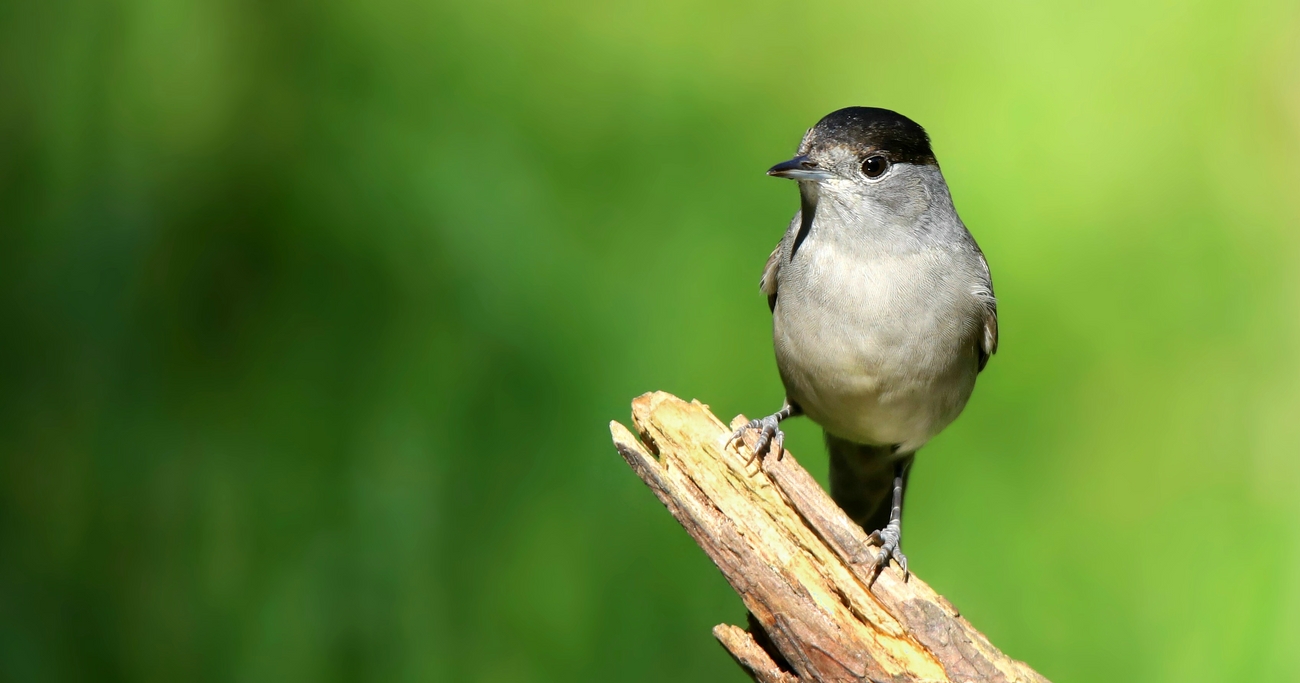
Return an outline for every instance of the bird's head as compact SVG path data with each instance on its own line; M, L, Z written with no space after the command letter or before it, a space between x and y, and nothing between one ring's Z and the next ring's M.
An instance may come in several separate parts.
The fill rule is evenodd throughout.
M880 204L914 203L916 193L926 185L922 180L937 176L938 165L925 130L911 119L890 110L870 107L848 107L827 115L805 134L796 157L769 168L768 175L799 181L806 197L831 195L856 203Z

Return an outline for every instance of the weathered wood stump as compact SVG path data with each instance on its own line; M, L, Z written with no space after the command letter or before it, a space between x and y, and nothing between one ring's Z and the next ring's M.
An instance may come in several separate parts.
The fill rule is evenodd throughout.
M747 433L745 444L723 445L731 430L703 405L657 391L633 400L633 421L640 439L618 422L609 424L617 450L725 575L751 613L750 631L722 623L712 633L756 681L777 683L859 681L1047 682L1029 667L1002 654L950 604L914 575L907 581L894 563L870 584L875 551L864 532L845 515L788 451L780 458L753 459L753 434ZM736 428L747 420L741 415L731 423Z

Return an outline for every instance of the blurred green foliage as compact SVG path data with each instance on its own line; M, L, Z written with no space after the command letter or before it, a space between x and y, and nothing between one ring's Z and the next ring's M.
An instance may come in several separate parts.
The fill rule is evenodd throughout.
M1002 648L1058 681L1300 680L1300 163L1300 7L1293 2L862 3L284 2L17 0L0 9L0 680L21 681L743 681L707 630L718 621L743 622L743 609L716 571L612 451L605 426L639 393L658 388L707 401L722 415L767 413L781 402L758 272L797 204L794 187L762 176L822 114L853 103L896 108L929 128L962 215L988 254L1001 304L1002 343L963 418L922 452L910 491L907 545L913 566ZM792 428L791 447L825 476L819 431L805 422Z

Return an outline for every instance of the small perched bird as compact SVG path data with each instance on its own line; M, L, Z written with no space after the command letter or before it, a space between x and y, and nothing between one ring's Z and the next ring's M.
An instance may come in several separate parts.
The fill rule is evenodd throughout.
M734 441L747 429L760 430L756 457L783 452L781 420L805 414L823 428L829 452L831 497L881 545L873 576L894 557L907 574L907 561L899 547L903 498L914 453L958 417L998 342L997 307L986 259L957 214L924 128L903 115L881 108L849 107L827 115L805 134L795 157L770 168L768 175L798 181L801 205L764 269L759 283L772 311L775 355L787 398L780 412L750 422L731 436Z

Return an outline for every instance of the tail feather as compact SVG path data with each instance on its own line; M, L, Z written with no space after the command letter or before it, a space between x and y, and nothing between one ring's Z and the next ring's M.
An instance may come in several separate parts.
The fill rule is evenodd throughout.
M913 454L897 455L890 446L873 446L854 443L826 433L825 437L830 456L829 478L832 499L856 522L867 532L881 530L889 522L895 466L900 460L912 460ZM904 492L910 470L910 466L904 475Z

